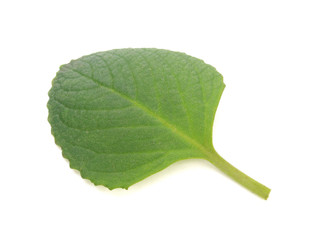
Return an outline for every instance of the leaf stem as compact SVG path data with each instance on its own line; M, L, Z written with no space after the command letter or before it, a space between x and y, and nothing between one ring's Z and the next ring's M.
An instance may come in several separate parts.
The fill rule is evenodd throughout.
M250 191L255 194L266 200L267 200L268 197L271 190L267 187L248 176L239 170L229 163L224 159L215 151L211 154L210 155L208 160L214 165L218 168L229 177Z

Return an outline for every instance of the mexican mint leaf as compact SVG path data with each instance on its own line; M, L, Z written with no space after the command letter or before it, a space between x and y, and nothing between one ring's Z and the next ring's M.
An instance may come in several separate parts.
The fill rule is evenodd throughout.
M119 49L87 55L62 66L53 81L49 96L48 106L49 112L49 120L56 143L62 148L63 156L69 160L71 168L79 170L82 177L88 179L97 185L103 185L110 189L119 188L127 188L133 184L165 168L178 160L196 158L208 160L230 177L251 191L266 199L269 195L270 189L255 181L232 166L215 152L212 142L212 127L215 114L224 86L222 75L211 66L198 59L182 53L156 49Z

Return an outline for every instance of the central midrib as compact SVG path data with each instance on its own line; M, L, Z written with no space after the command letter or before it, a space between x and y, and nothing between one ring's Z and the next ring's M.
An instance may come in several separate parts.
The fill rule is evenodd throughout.
M116 94L130 102L150 115L156 119L161 123L183 139L196 147L201 151L207 156L211 158L214 158L214 151L209 150L186 134L164 119L156 114L148 108L143 105L137 101L120 92L117 91L101 83L92 77L80 72L75 69L68 67L71 71L75 72L86 78L91 80L92 81L100 87L115 94ZM208 159L206 160L210 160L212 159Z

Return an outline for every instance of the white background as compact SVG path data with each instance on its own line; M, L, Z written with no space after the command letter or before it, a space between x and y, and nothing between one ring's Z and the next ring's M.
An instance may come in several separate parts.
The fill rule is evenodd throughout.
M291 0L269 1L191 1L119 1L59 1L0 1L0 82L0 138L1 142L0 161L0 239L224 239L228 240L237 239L331 239L331 172L331 1L295 1ZM110 191L103 187L96 187L69 168L68 162L62 158L60 149L55 145L47 119L47 93L59 66L81 56L94 52L127 47L152 47L181 51L204 60L223 74L226 85L215 120L214 145L220 154L235 166L272 189L269 199L265 202L226 177L207 161L191 160L181 161L133 186L128 191L119 189Z

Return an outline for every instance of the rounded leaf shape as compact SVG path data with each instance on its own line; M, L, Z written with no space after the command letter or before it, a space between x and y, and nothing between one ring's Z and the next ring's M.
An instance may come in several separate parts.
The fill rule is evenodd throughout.
M159 171L176 161L189 158L206 158L206 151L213 152L212 139L212 128L214 117L221 94L224 88L222 77L213 67L196 58L187 55L183 53L157 49L119 49L87 55L62 66L53 81L52 88L49 93L49 119L56 142L63 150L63 156L69 160L72 168L79 170L83 178L87 178L96 184L104 185L110 189L117 188L126 188L150 175Z

